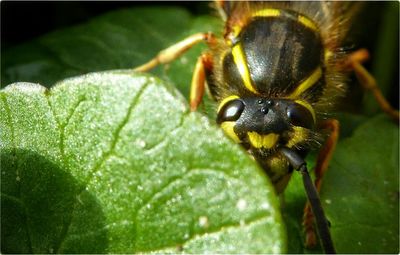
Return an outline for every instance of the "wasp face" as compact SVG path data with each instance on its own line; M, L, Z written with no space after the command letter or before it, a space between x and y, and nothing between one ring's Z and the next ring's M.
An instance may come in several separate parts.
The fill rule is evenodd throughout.
M247 148L266 151L274 149L279 146L293 147L298 143L296 139L300 141L299 135L303 136L308 130L312 130L315 124L312 113L304 106L291 100L285 99L271 99L259 97L253 97L245 98L233 97L228 101L223 103L218 112L218 117L217 121L227 133L230 136L235 140L240 142Z

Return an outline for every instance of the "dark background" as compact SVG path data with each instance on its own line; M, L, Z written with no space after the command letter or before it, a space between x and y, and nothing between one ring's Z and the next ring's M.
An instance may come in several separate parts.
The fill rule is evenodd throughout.
M173 5L180 6L188 10L195 15L211 13L210 2L170 2L164 1L156 2L152 1L142 2L115 1L111 2L105 1L44 1L40 2L22 1L1 1L1 52L5 51L9 47L25 42L54 30L60 29L87 21L94 17L113 10L138 6L161 5ZM393 39L398 41L399 35L399 31L398 27L399 23L399 2L366 2L363 11L356 21L351 33L351 38L355 48L367 48L373 57L374 56L382 27L384 16L388 6L392 8L397 8L397 22L393 22L393 26L397 26L397 35L393 35ZM393 73L391 80L393 84L391 90L388 94L389 99L395 107L399 108L399 71ZM349 94L361 94L358 88L350 90ZM371 62L365 64L367 68L371 68ZM395 54L399 55L398 47Z
M203 14L208 14L210 10L209 6L209 2L186 2L154 1L140 2L118 1L44 1L37 2L30 1L1 1L1 48L5 49L14 45L34 38L47 33L53 30L58 29L87 21L94 17L113 10L132 7L156 5L171 5L180 6L191 11L194 15Z

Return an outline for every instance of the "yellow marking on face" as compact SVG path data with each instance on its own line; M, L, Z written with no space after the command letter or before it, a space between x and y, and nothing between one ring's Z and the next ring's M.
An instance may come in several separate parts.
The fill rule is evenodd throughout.
M309 28L314 31L318 31L318 28L314 22L308 18L302 15L299 15L298 17L298 21L304 25L305 26Z
M225 133L227 135L237 143L240 143L241 141L237 135L234 131L235 122L233 121L228 121L221 123L221 127Z
M236 95L231 95L227 97L222 100L218 107L217 112L219 112L224 105L228 102L232 100L237 99L240 97Z
M259 148L264 148L269 149L273 147L276 143L278 141L279 135L274 133L271 133L267 135L261 135L256 132L252 131L247 133L248 135L249 140L252 146L258 149Z
M267 8L268 9L264 9L258 10L253 13L252 12L252 17L276 17L281 15L281 11L279 9L275 9Z
M315 125L316 122L316 115L314 110L312 106L307 102L303 100L295 100L295 103L297 103L303 106L308 110L311 112L314 122Z
M258 93L255 88L254 88L250 77L250 73L248 68L246 59L245 57L240 43L239 43L234 46L233 45L232 51L233 59L235 63L242 78L244 84L247 89L252 92L256 94L258 94Z
M294 99L298 98L301 94L312 86L321 78L322 74L322 70L320 66L316 68L309 77L308 77L296 87L295 91L291 93L287 98Z
M303 142L307 137L307 131L305 128L294 126L293 129L293 135L291 139L290 139L286 145L289 148L291 148L297 144Z

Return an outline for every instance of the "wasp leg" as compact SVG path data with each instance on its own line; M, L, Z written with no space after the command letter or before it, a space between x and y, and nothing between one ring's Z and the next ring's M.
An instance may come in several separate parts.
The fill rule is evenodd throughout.
M224 22L225 22L230 14L231 10L231 3L230 1L220 0L214 0L215 5L218 12Z
M215 43L215 36L210 32L208 33L197 33L192 35L173 45L159 52L156 57L155 57L146 63L133 69L134 71L143 72L148 71L160 64L165 64L170 62L174 60L180 56L192 47L197 44L204 41L210 45Z
M212 71L212 56L207 53L203 53L198 59L193 73L191 85L190 96L190 107L191 111L195 111L201 102L203 97L205 88L206 80L206 75Z
M331 119L323 121L319 125L319 129L330 130L330 135L327 139L324 145L321 149L318 156L315 169L315 175L316 177L315 182L315 186L318 192L320 191L323 178L328 168L329 163L331 159L336 146L339 135L339 122L335 119ZM304 209L303 221L303 225L306 237L305 242L306 247L310 248L315 246L317 243L317 239L314 227L314 216L312 212L311 207L308 201Z
M375 98L381 109L393 119L399 123L399 115L400 117L399 111L395 110L388 102L382 94L382 93L378 86L376 81L372 75L363 67L361 63L368 59L369 57L368 51L364 49L361 49L349 55L346 65L350 67L354 71L359 82L363 88L372 92Z

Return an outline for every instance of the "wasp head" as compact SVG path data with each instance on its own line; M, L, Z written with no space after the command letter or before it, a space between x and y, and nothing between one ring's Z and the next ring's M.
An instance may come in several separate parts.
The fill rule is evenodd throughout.
M315 117L311 108L304 102L285 99L276 99L257 97L240 98L236 96L232 96L222 101L218 110L217 122L229 136L237 142L241 143L247 149L260 151L267 153L281 146L292 148L298 148L305 144L313 130L315 125Z

